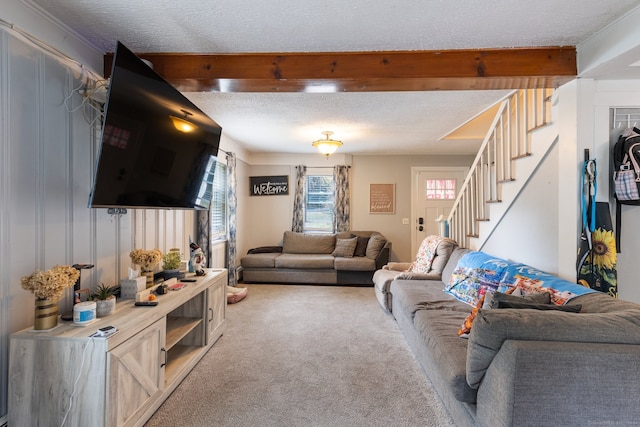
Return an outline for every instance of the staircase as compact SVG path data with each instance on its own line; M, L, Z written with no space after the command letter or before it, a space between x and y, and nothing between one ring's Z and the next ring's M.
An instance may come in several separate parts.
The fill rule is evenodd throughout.
M526 89L512 92L503 99L466 178L463 183L447 221L449 229L448 237L457 241L460 247L480 250L525 185L528 180L558 137L558 131L551 121L552 99L553 89Z

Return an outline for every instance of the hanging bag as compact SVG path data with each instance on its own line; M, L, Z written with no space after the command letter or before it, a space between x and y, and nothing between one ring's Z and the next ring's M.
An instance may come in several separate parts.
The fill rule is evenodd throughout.
M616 198L623 203L628 202L640 202L640 136L625 138L621 136L614 147L614 164L615 168L614 175L614 189Z
M613 185L616 202L616 238L617 252L620 252L621 218L621 205L640 205L640 131L636 128L629 129L619 137L613 148Z

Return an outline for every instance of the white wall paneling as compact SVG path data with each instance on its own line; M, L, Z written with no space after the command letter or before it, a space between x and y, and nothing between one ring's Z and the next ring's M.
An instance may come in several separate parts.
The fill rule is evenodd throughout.
M129 234L133 237L129 251L134 248L149 250L156 248L160 249L163 253L172 248L180 248L184 260L189 257L189 239L190 235L195 241L195 211L186 210L131 209L129 209L127 214L131 219L131 223L133 228ZM131 263L127 252L123 257L123 270L125 274Z
M193 212L187 211L130 210L126 216L110 216L105 209L89 209L88 204L99 141L99 130L89 125L96 117L85 118L83 110L73 108L79 106L82 98L76 93L70 99L72 108L66 107L64 101L86 76L77 65L56 58L0 27L0 303L0 423L7 412L8 354L8 335L33 325L34 296L20 287L20 278L38 269L48 269L58 264L91 263L95 268L81 271L82 288L94 289L101 283L114 286L125 276L130 265L129 252L133 247L158 247L164 251L171 247L179 247L188 255L188 237L194 234ZM62 314L71 309L71 292L69 288L58 305Z
M11 243L8 237L10 226L8 211L10 189L9 180L11 169L9 140L10 136L8 95L9 91L9 79L1 77L8 75L8 34L0 30L0 212L0 340L0 423L2 422L2 418L7 412L8 357L9 337L10 330L9 325L10 289L11 275L8 258L11 251Z

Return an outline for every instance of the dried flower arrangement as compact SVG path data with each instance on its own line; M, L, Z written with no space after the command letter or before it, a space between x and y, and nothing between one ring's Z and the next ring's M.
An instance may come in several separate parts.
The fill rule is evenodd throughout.
M55 265L52 269L45 271L37 270L30 275L21 277L21 288L32 291L37 299L49 299L56 302L60 299L65 288L72 286L75 284L80 275L79 270L67 265Z
M133 263L141 266L142 269L147 270L151 270L159 263L162 258L162 252L158 249L149 250L137 249L133 249L129 255Z

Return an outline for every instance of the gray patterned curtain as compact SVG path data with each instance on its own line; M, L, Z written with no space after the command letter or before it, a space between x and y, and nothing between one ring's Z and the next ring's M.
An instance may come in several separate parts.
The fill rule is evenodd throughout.
M206 260L206 267L211 267L210 246L211 248L210 235L210 210L196 210L196 224L197 234L193 240L202 250ZM189 255L189 249L187 249L187 255Z
M334 181L335 185L334 202L334 232L341 232L350 230L350 200L349 177L349 166L339 165L334 167Z
M301 165L297 166L296 182L293 211L292 227L292 231L297 232L303 232L304 228L305 193L306 166Z
M236 160L236 156L233 152L228 152L226 157L227 163L227 256L228 282L229 286L235 286L237 281L236 272L237 264L236 241L236 230L237 224L236 219L237 199Z

